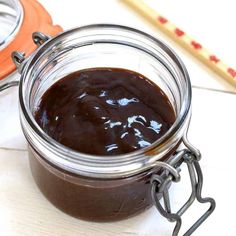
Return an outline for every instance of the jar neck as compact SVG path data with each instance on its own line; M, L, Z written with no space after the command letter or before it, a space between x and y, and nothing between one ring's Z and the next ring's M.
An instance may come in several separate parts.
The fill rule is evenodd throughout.
M24 67L22 74L20 85L20 95L21 121L24 133L31 146L42 156L55 165L67 171L85 176L100 178L115 178L133 175L154 167L156 161L161 159L174 150L186 131L190 120L191 88L189 77L185 67L179 58L172 50L159 40L149 35L137 30L123 26L111 25L92 25L74 29L63 33L47 42L37 50ZM176 121L164 136L159 139L150 146L128 154L106 157L108 156L96 156L83 154L70 149L58 143L47 135L38 125L34 118L34 112L44 92L54 83L67 74L73 73L75 70L96 67L101 67L119 67L131 70L136 71L153 80L166 94L169 98L176 113Z

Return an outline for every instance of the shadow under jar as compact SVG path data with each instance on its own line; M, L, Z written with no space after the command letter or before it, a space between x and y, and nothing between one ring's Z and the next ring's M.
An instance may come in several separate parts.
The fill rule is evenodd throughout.
M87 220L98 221L111 221L123 219L137 214L152 206L159 198L162 193L157 191L158 185L152 183L162 182L155 176L160 176L163 180L167 177L174 181L179 181L178 167L185 161L184 157L189 156L194 158L193 162L198 161L200 156L199 152L187 142L186 135L191 113L191 87L189 77L183 64L173 51L164 44L151 36L137 30L126 27L113 25L90 25L66 31L58 36L47 41L27 60L21 66L21 78L19 91L20 101L20 117L23 131L29 143L29 159L33 176L42 193L57 207L70 215ZM175 112L176 120L170 129L159 139L147 147L127 154L107 156L100 156L84 154L66 147L57 142L47 135L39 126L34 117L36 111L45 92L60 79L77 71L91 68L120 68L140 73L159 86L167 96ZM181 150L179 146L184 142L186 148Z

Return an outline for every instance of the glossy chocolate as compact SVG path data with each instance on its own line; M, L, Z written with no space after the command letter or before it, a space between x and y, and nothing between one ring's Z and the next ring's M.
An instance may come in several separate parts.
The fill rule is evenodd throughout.
M111 68L94 68L79 71L69 75L61 79L48 89L43 96L35 114L36 121L47 134L60 143L79 152L96 155L112 155L128 153L148 146L165 134L174 122L175 118L175 114L171 105L167 97L159 87L142 75L135 72L123 69Z

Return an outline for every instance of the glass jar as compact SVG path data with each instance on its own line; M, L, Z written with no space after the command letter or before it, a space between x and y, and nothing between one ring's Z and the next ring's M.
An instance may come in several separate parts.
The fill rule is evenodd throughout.
M201 203L201 194L202 176L199 164L200 152L187 142L186 136L191 114L191 87L189 77L186 68L176 54L168 47L157 39L143 32L123 26L111 25L91 25L69 30L51 39L40 33L34 34L34 41L40 46L30 58L24 59L23 54L14 52L13 57L21 75L19 88L20 112L20 118L23 131L29 145L29 157L32 173L37 184L42 192L56 207L73 216L92 221L110 221L123 219L137 214L141 212L155 204L162 215L171 220L177 221L174 233L178 233L181 223L181 216L196 198ZM123 155L111 156L97 156L80 153L62 145L51 138L40 128L34 118L34 114L45 91L61 78L78 70L99 67L107 67L128 69L140 73L154 82L165 92L174 109L176 116L176 121L166 134L150 146L134 152ZM171 182L180 180L179 168L184 163L188 164L192 185L192 192L191 197L177 214L171 213L167 194ZM193 232L214 210L215 204L213 199L209 198L203 200L211 203L211 207L192 227L189 232ZM164 197L165 209L159 202L160 197Z

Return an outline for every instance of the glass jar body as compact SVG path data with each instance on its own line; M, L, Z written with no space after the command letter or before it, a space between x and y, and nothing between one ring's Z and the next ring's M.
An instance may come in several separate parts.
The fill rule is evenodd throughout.
M153 174L158 172L161 168L156 168L156 162L161 161L165 162L175 151L179 145L187 129L190 119L191 89L187 71L176 55L165 45L151 36L136 30L121 26L107 25L91 25L65 32L42 45L30 59L22 67L22 75L19 88L20 100L20 115L23 132L29 143L30 162L32 173L36 182L43 193L55 206L69 214L83 219L97 221L109 221L123 219L135 215L152 206L153 202L151 196L150 181ZM70 149L58 143L47 135L38 125L34 118L34 114L45 91L61 78L78 70L99 67L121 68L139 72L158 85L168 97L171 104L176 114L176 121L165 135L148 147L128 154L107 157L87 155Z
M153 204L153 200L151 194L151 178L153 174L159 174L160 170L154 167L136 175L117 179L106 179L90 178L74 174L66 171L53 165L40 155L29 145L29 159L31 171L34 179L40 190L49 201L59 209L72 216L85 220L100 222L105 222L121 220L134 216L150 208ZM179 145L178 145L163 158L162 161L166 160L175 152Z
M133 216L140 213L153 205L150 192L150 178L152 174L152 171L146 171L131 177L118 179L110 179L106 180L102 179L88 178L70 173L53 166L40 156L31 148L29 148L29 157L32 174L40 190L51 203L64 212L75 217L80 218L85 220L101 222L119 220Z

